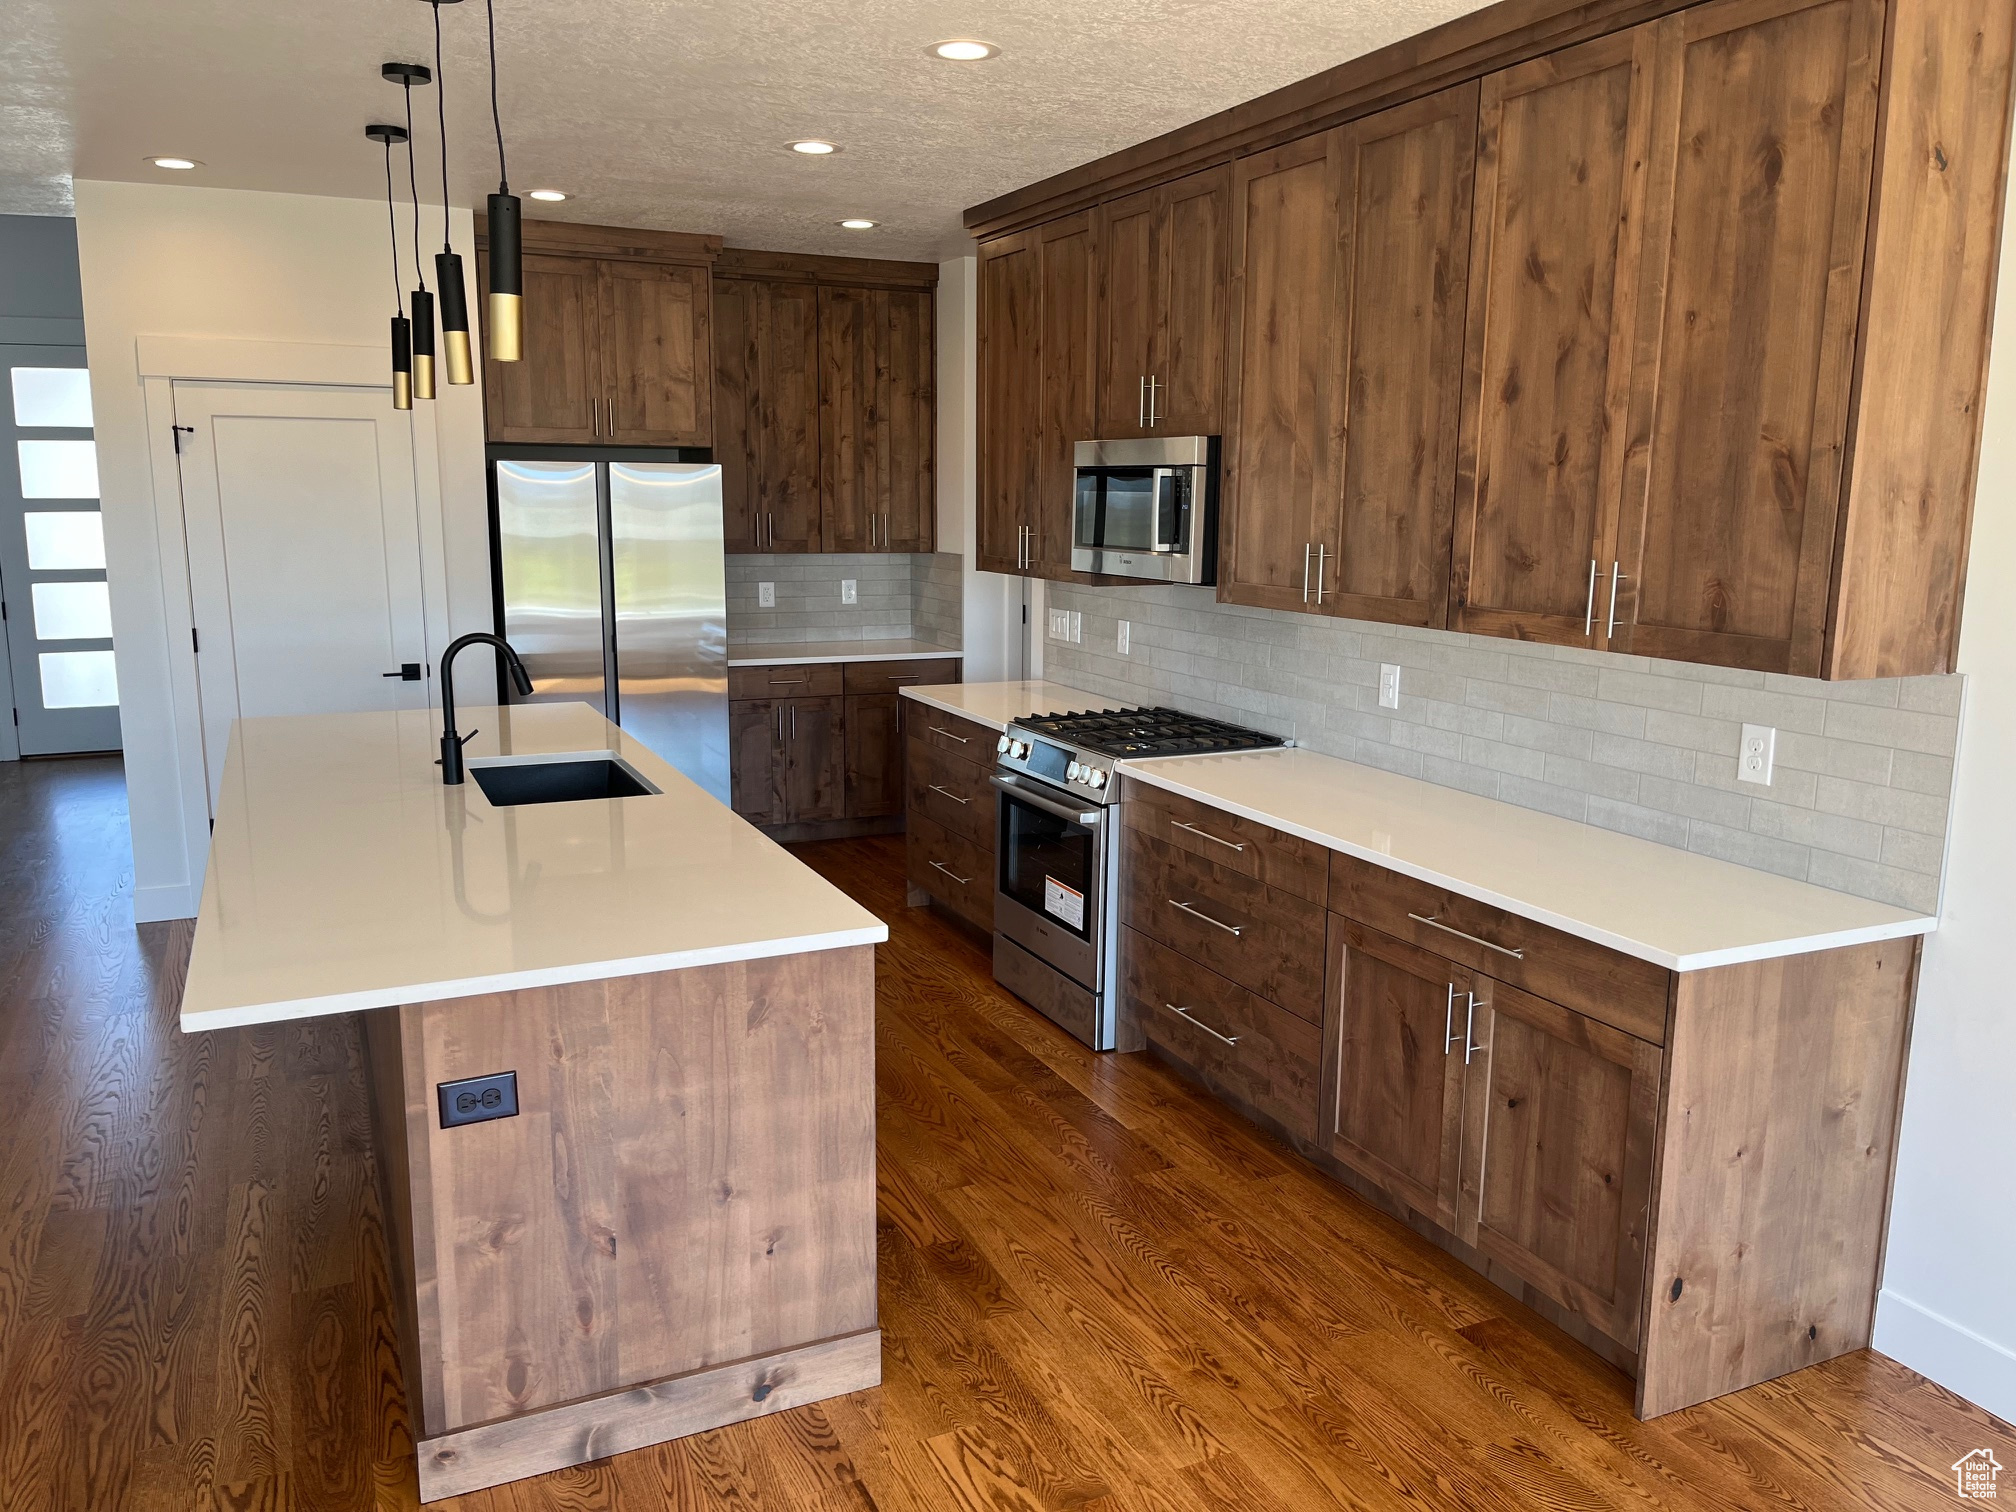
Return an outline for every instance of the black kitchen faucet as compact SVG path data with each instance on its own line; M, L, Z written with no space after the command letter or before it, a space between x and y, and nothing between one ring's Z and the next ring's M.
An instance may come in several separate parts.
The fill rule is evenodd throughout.
M478 642L491 644L503 654L515 686L521 697L529 697L533 691L532 682L518 654L501 636L480 632L473 632L459 637L449 645L441 660L441 700L443 727L440 762L444 785L461 785L465 780L462 746L479 731L473 730L467 735L459 735L455 727L452 664L456 655L467 646Z

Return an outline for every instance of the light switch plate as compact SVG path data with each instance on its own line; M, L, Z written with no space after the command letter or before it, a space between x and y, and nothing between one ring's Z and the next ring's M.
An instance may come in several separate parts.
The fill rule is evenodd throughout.
M1382 664L1380 669L1379 686L1379 706L1388 709L1398 709L1400 701L1400 683L1401 669L1398 665Z
M1737 777L1739 781L1767 786L1771 785L1775 755L1776 728L1757 725L1745 724L1742 730Z
M1131 622L1126 620L1119 620L1117 626L1117 649L1120 655L1130 655L1131 629Z
M855 605L858 601L857 580L847 579L841 581L841 602L845 605Z
M759 608L774 608L776 603L775 583L768 581L758 581L758 600Z
M1069 611L1052 608L1047 611L1047 635L1049 639L1067 643L1070 639L1070 615Z
M1069 611L1069 618L1070 623L1069 632L1069 641L1074 644L1082 643L1082 613L1078 611Z

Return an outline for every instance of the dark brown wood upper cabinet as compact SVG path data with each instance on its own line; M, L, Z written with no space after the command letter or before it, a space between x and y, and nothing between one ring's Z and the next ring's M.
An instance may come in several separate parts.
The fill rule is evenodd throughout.
M722 464L727 549L732 552L813 552L821 546L818 375L818 291L813 285L722 278L715 283L716 458Z
M1026 570L1029 534L1035 514L1041 445L1039 417L1042 396L1040 255L1036 230L991 241L980 248L977 276L977 388L978 424L976 565L982 570L1016 574Z
M538 444L594 444L599 441L601 386L599 265L593 258L530 254L523 257L523 359L512 364L486 360L484 377L488 438L493 441ZM488 288L487 255L478 253L478 288Z
M1035 497L1031 511L1029 557L1024 571L1047 579L1086 578L1071 569L1071 540L1075 485L1074 447L1078 441L1094 439L1097 360L1094 339L1099 290L1095 224L1090 213L1055 221L1039 229L1037 247L1041 309L1041 389Z
M1229 449L1220 599L1421 626L1446 623L1478 87L1467 85L1364 118L1324 135L1241 160L1236 179L1238 412Z
M1822 669L1868 229L1884 19L1883 0L1719 0L1657 22L1656 101L1649 158L1648 255L1638 281L1635 363L1620 514L1616 649L1652 656L1814 676Z
M616 444L678 446L712 445L712 379L708 269L697 267L605 260L600 269L601 342L606 399L602 440Z
M936 488L935 293L920 289L886 290L881 332L883 357L881 361L883 453L887 465L877 549L887 552L928 553L936 551L937 492Z
M825 550L837 552L922 552L935 547L935 400L933 388L934 334L931 294L920 290L824 288L819 290L819 415Z
M1097 438L1221 433L1224 422L1224 354L1230 298L1231 169L1222 166L1106 204L1098 215L1099 256Z
M1615 499L1622 468L1657 27L1645 26L1534 60L1482 80L1449 625L1453 629L1598 649L1606 644L1608 577L1615 554Z

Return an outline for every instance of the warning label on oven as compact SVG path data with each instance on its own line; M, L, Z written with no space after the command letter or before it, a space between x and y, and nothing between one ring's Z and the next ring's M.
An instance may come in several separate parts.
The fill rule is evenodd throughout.
M1046 912L1069 924L1072 928L1083 931L1084 925L1084 894L1059 882L1054 878L1046 875L1044 879L1044 908Z

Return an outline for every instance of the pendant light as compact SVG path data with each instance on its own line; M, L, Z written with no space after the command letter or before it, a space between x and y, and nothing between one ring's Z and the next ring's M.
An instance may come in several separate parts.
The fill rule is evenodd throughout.
M392 269L395 292L395 314L391 322L393 400L394 410L411 410L413 397L412 372L411 324L406 316L399 273L399 258L391 151L393 144L408 141L408 133L396 124L374 124L366 127L366 137L381 144L384 148L388 217L392 254Z
M492 114L498 152L499 189L488 197L486 221L489 243L488 271L489 283L485 353L494 360L508 362L522 360L522 276L521 201L509 191L498 98L494 0L486 0Z
M441 157L444 234L443 250L435 258L440 305L444 361L449 385L470 385L474 380L465 284L461 259L451 246L448 178L448 154L445 117L445 79L443 73L440 15L440 5L460 0L424 0L432 7L435 43L435 72Z
M406 116L406 140L413 221L412 228L417 285L411 296L412 323L412 386L414 397L424 400L435 399L435 337L434 298L427 288L424 275L425 264L420 251L420 212L417 194L417 170L412 129L411 88L430 84L434 75L425 64L389 62L380 68L383 77L402 86Z

